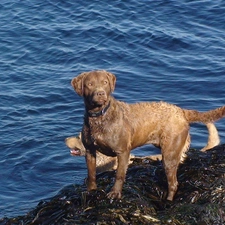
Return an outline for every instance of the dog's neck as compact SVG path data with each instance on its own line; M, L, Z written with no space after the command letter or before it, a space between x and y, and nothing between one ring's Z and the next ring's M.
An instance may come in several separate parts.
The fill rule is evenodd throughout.
M95 112L96 111L87 110L86 108L86 115L89 117L98 117L104 115L106 113L110 106L110 100L109 103L103 108L99 111Z

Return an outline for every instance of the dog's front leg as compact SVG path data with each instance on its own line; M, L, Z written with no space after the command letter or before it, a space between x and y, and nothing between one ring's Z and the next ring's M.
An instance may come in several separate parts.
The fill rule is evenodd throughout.
M130 153L129 151L125 151L125 152L120 153L117 155L118 161L118 163L116 175L116 180L114 185L112 189L107 195L107 197L113 199L117 198L120 199L122 195L122 190L123 184L125 180L126 173L128 165L129 157Z
M88 172L88 173L87 190L89 191L95 189L97 189L96 180L96 152L93 153L88 150L86 152L86 161Z

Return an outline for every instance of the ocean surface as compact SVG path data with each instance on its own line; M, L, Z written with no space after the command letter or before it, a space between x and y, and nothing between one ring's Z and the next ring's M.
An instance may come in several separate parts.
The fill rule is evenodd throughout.
M104 69L114 73L117 77L116 89L114 95L117 99L132 103L139 101L166 101L184 108L205 111L225 105L225 0L203 0L189 1L185 0L129 1L116 0L112 1L82 0L39 0L35 1L1 0L0 7L0 160L0 217L12 217L25 214L32 209L42 200L53 197L64 187L71 184L82 184L86 175L86 168L84 158L80 157L72 157L64 143L66 137L78 134L81 129L84 109L83 101L73 90L70 84L72 78L85 71L97 69ZM192 140L191 147L200 149L207 143L207 131L204 125L194 124L191 129ZM133 151L134 155L143 156L154 153L156 149L152 146L145 146ZM216 123L221 139L221 143L225 143L225 119Z

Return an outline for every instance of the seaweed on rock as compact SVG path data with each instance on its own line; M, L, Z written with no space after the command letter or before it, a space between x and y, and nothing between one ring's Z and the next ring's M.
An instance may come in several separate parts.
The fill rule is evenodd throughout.
M187 153L187 157L184 163L180 165L178 172L179 187L174 201L170 202L166 201L167 181L161 161L155 161L147 157L141 158L134 158L128 169L127 174L126 181L123 188L123 196L121 200L111 200L106 198L106 194L111 188L115 175L115 171L109 171L99 174L97 178L98 190L87 192L85 185L71 185L63 189L59 194L48 201L40 202L38 206L26 215L14 218L4 218L0 220L0 224L12 225L16 224L37 225L41 224L44 225L58 224L62 225L83 224L96 224L100 225L119 224L178 224L200 224L204 225L221 224L225 224L225 145L220 145L206 152L202 152L192 149Z

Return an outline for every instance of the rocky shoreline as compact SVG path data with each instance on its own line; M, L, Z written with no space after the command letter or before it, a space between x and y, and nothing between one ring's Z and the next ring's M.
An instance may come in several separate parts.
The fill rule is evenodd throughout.
M83 224L96 224L100 225L121 224L186 224L200 224L202 225L225 224L225 144L204 152L192 149L188 151L186 161L179 166L178 175L179 187L174 202L166 201L167 181L161 161L146 157L144 158L133 158L131 163L128 168L126 180L123 190L123 196L121 200L111 200L106 198L106 194L110 189L113 183L115 171L107 171L99 174L97 178L98 190L87 192L85 185L72 185L68 186L62 190L56 196L49 200L40 202L37 207L26 215L13 218L4 218L0 219L0 225L12 225L16 224L31 225L45 225L58 224L62 225Z

